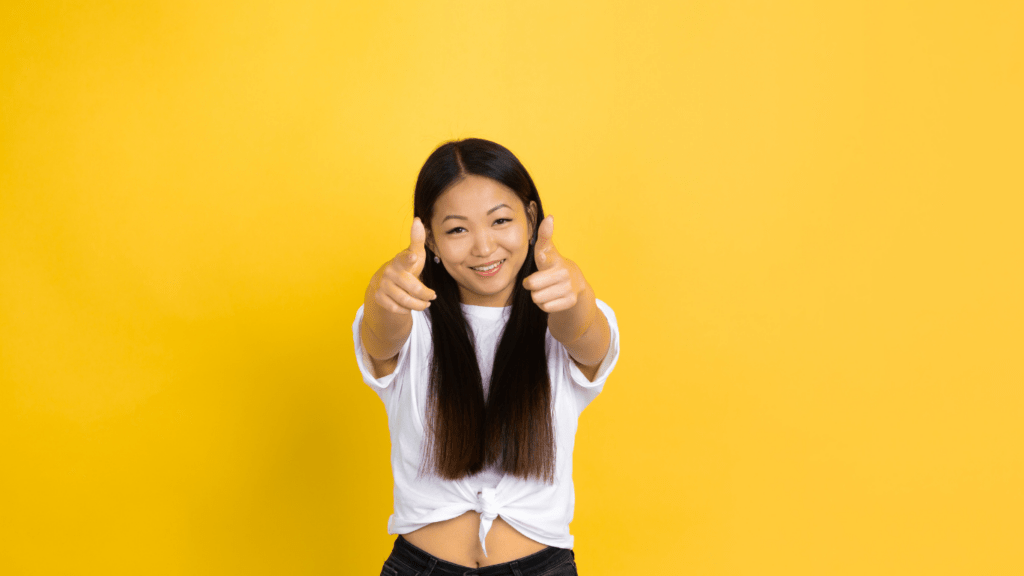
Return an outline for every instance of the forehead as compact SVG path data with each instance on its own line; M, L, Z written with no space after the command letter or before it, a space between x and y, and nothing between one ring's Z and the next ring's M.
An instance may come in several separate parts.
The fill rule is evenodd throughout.
M514 192L503 184L489 178L470 174L440 195L435 202L434 209L434 219L443 218L450 215L456 215L470 217L486 215L489 210L501 204L506 204L518 213L523 210L522 202Z

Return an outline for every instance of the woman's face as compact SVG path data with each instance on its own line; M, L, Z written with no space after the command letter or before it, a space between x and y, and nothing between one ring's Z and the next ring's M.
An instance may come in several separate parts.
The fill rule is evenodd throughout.
M525 262L536 216L536 203L531 201L528 213L520 199L513 191L497 181L481 176L469 175L440 195L435 202L426 244L440 258L443 266L459 285L461 303L500 308L509 304L517 274Z

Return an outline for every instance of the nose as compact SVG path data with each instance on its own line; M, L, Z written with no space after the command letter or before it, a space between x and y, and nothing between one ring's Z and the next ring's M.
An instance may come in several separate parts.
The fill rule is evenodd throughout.
M492 237L490 231L485 229L485 230L478 231L474 237L473 250L473 256L482 258L488 256L494 252L496 248L496 243Z

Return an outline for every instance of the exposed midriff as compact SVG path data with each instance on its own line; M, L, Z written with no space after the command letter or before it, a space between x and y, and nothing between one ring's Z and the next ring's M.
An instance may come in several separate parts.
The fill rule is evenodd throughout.
M517 531L499 516L494 520L486 536L487 554L486 558L479 540L480 514L474 511L468 511L462 515L448 520L433 523L402 536L411 544L443 560L471 568L481 567L509 562L544 550L547 546L531 539Z

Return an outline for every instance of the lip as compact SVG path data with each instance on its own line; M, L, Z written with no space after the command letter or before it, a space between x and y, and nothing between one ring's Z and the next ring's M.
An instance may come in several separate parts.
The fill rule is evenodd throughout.
M478 275L485 277L495 276L503 267L505 263L502 263L492 270L487 272L483 272L469 268L472 270ZM492 261L479 266L487 266L493 264L497 262L501 262L501 259L496 261Z

